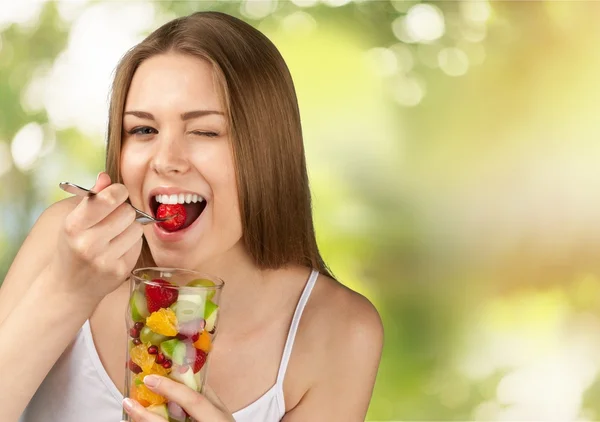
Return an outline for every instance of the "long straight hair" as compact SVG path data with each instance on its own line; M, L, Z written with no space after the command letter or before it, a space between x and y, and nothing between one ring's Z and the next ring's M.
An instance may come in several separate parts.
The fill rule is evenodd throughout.
M117 67L113 84L109 112L106 169L112 180L122 182L120 163L123 130L122 123L125 101L135 71L143 61L153 56L173 52L189 55L208 61L212 65L215 80L227 116L235 163L242 228L242 239L246 250L260 269L276 269L293 263L314 268L327 275L331 275L318 250L312 217L311 200L297 99L291 75L279 51L266 36L245 22L229 15L217 12L200 12L167 22L126 53ZM154 265L146 239L137 266Z

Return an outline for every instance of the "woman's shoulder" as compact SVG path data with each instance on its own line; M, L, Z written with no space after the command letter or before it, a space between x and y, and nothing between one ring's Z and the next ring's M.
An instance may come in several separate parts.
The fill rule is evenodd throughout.
M365 341L378 343L383 334L383 329L381 319L377 310L370 300L336 280L326 275L321 274L315 287L313 302L310 306L309 317L309 329L316 329L320 331L328 330L330 345L336 347L342 347L352 346L352 343L361 343Z
M307 403L312 402L313 409L327 407L324 401L331 401L340 394L345 394L351 400L360 401L363 408L368 401L380 360L383 343L383 325L377 309L367 298L332 278L322 274L318 278L301 320L295 350L295 357L291 362L292 370L295 375L296 394L290 394L289 411L304 402L304 407L311 407ZM295 411L304 415L303 411L296 409Z
M367 298L336 280L320 273L310 299L306 306L299 331L301 354L307 356L312 356L313 363L315 358L325 367L332 368L338 365L343 365L347 357L362 355L362 359L370 359L378 362L383 342L383 326L379 313L373 304ZM321 370L317 370L316 374L322 374Z

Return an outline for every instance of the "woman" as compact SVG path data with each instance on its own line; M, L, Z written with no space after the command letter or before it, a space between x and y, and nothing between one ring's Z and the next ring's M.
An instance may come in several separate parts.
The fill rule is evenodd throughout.
M49 207L35 225L15 259L0 292L0 377L10 394L0 394L0 420L31 422L101 422L120 419L123 406L135 422L161 420L133 400L122 401L126 336L124 317L128 298L128 275L133 268L153 265L194 269L217 275L227 281L222 297L219 337L211 354L210 388L205 396L166 378L146 377L147 387L179 404L198 421L364 421L379 362L383 335L379 316L369 301L332 279L318 251L313 226L299 114L291 77L279 52L265 36L240 20L221 13L204 12L168 22L127 53L117 68L111 99L106 167L95 182L95 198L68 198ZM183 227L140 226L129 203L152 214L165 195L199 195Z

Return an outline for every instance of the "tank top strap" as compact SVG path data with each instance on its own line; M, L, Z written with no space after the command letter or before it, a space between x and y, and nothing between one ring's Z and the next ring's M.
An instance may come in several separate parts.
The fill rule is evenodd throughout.
M298 328L305 306L308 301L319 274L319 271L313 269L303 291L296 308L293 317L288 334L283 353L277 377L277 386L282 387L285 375L290 358Z

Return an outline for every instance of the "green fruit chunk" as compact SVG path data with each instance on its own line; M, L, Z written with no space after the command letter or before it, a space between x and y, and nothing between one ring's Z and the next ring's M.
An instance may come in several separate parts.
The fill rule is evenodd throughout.
M187 355L187 347L186 343L180 341L175 347L173 351L172 358L173 363L180 365L189 364L194 362L188 362ZM194 346L189 346L192 347Z
M153 332L148 326L144 326L140 333L140 340L145 344L149 343L153 345L158 346L165 341L169 339L169 337Z
M203 318L203 306L191 301L185 300L179 300L170 308L175 312L177 319L178 323L183 323Z
M182 289L179 294L178 301L182 301L194 303L196 307L203 308L205 302L204 295L200 292L190 292L188 288L188 290Z
M160 405L151 405L146 408L149 412L156 414L162 417L167 420L168 420L169 417L167 408L168 407L164 404Z
M206 279L198 279L190 281L186 285L186 286L193 287L215 287L215 283L213 281ZM214 296L217 290L213 289L209 289L208 292L207 296L207 300L211 300Z
M218 305L211 301L206 302L204 317L206 321L205 330L211 332L212 332L215 327L215 325L218 313Z
M174 368L169 375L169 377L177 381L186 385L195 391L198 391L198 385L196 382L192 368L188 367L186 372L182 373L180 372L180 368Z
M166 358L173 359L174 354L175 350L178 345L178 344L183 343L179 340L177 339L173 339L171 340L163 341L160 345L160 350Z
M132 295L130 301L131 317L134 322L144 322L146 317L148 317L150 314L147 307L146 299L143 293L137 290L135 290Z

